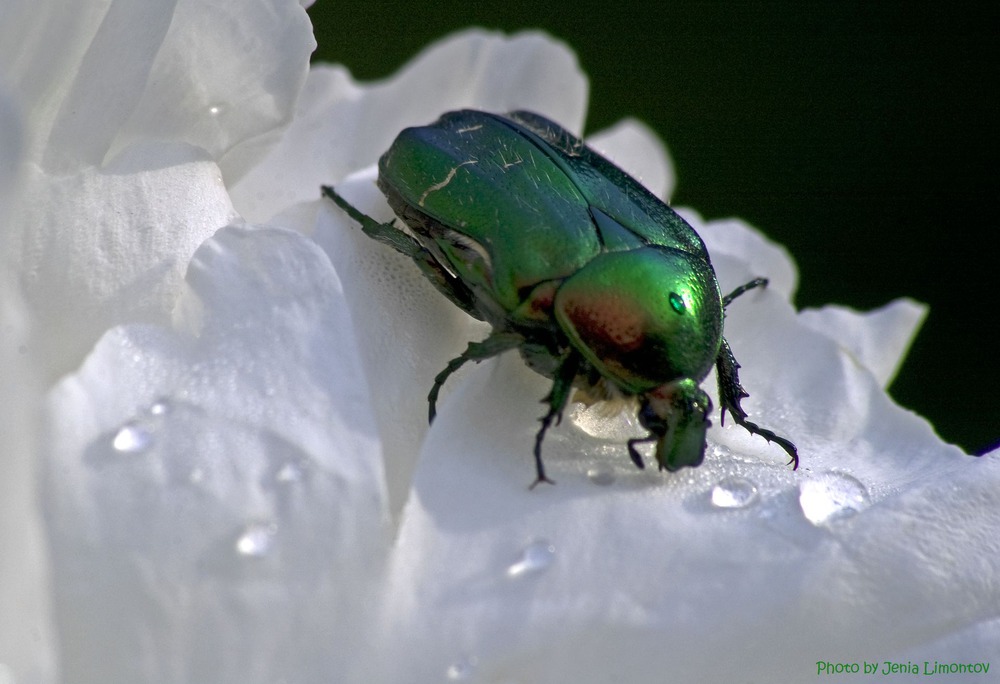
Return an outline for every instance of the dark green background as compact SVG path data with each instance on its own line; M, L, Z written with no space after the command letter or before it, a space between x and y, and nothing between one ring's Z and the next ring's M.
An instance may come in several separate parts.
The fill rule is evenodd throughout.
M440 0L425 4L321 0L310 10L319 44L315 59L346 64L359 79L384 78L441 35L473 25L506 30L541 27L573 47L592 85L587 130L597 130L631 114L658 131L672 153L679 181L672 202L697 208L707 218L740 216L789 248L801 271L797 306L818 306L831 301L867 310L904 295L930 304L931 312L890 392L898 402L929 418L943 438L975 453L1000 442L1000 414L994 389L1000 381L996 360L998 184L997 180L998 16L989 4L886 2L675 2L627 4L553 1L480 3Z

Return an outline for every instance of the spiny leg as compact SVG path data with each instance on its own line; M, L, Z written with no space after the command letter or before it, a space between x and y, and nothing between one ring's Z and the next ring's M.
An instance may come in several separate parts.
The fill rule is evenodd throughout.
M321 186L322 195L331 199L355 221L361 226L363 232L369 237L411 258L434 286L455 304L474 317L481 320L482 316L476 311L475 296L464 283L450 274L441 264L436 257L416 239L391 223L382 223L358 210L330 186Z
M727 342L724 337L722 343L716 365L719 387L719 393L721 420L724 425L725 413L727 409L736 422L752 434L757 434L763 437L768 441L778 444L790 457L790 465L797 469L799 461L797 449L793 443L770 430L760 427L756 424L747 420L747 414L740 405L741 400L749 395L740 384L738 374L739 366Z
M766 287L768 284L768 279L758 277L736 288L722 299L723 308L727 307L732 301L751 289L754 289L758 287Z
M332 186L321 186L322 194L331 199L355 221L360 225L364 233L379 242L386 245L407 256L414 259L421 259L421 253L425 251L421 245L412 237L396 227L391 223L380 223L373 218L361 212L340 195L336 191Z
M562 414L568 400L571 389L579 367L579 355L570 351L562 360L556 371L552 387L550 391L542 401L550 406L547 414L540 421L542 425L536 436L534 451L536 466L536 479L528 489L534 489L539 483L544 482L551 484L556 484L546 476L541 454L541 446L546 432L554 420L558 425L561 421Z
M464 352L458 357L450 361L444 369L436 376L431 390L428 395L429 411L429 422L433 422L436 415L436 405L440 389L450 375L457 371L461 366L470 361L478 362L492 357L519 346L524 342L524 337L520 334L509 332L494 332L481 342L470 342Z

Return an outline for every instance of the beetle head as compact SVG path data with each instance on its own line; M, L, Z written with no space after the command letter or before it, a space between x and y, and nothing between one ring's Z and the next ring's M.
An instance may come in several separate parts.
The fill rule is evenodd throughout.
M660 386L642 395L640 399L639 421L657 440L655 455L661 470L676 471L683 467L694 467L700 465L704 456L706 432L711 423L707 417L712 409L711 400L695 381L689 377Z

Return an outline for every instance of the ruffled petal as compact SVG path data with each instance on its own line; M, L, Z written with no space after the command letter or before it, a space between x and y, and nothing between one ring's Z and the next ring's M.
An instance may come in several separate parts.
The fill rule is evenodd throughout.
M377 594L388 541L387 506L372 404L362 372L340 286L328 260L313 243L290 231L229 227L201 246L192 260L174 328L132 324L107 332L81 369L58 384L49 396L43 506L50 537L56 617L61 642L63 675L67 681L271 681L305 672L347 673L363 644L359 641L368 608Z

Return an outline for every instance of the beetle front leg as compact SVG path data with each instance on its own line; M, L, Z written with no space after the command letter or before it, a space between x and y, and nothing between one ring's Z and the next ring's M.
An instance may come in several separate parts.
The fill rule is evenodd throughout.
M355 221L359 224L365 234L375 240L392 248L410 258L419 259L424 249L414 238L394 226L391 222L383 224L363 213L352 205L331 186L321 186L322 195L331 199Z
M344 198L331 186L321 186L322 195L331 199L356 222L361 225L362 231L369 237L412 259L432 284L456 305L474 317L481 320L482 316L476 310L474 295L463 282L451 275L427 249L416 239L391 223L380 223L357 209Z
M556 370L552 388L542 402L549 404L549 412L539 421L543 424L536 436L534 451L536 466L536 479L528 488L532 489L543 481L550 484L556 484L546 476L541 455L541 446L546 432L554 420L558 425L561 421L563 411L568 401L569 395L579 367L580 357L575 353L570 352L565 356Z
M520 334L509 332L494 332L481 342L470 342L464 352L458 357L450 361L447 365L435 378L433 386L428 395L429 411L429 422L433 422L436 415L436 405L440 389L448 378L467 362L472 361L479 362L520 346L524 341L524 337Z
M719 354L716 361L716 365L719 387L720 410L723 424L725 419L725 413L727 409L736 422L752 434L757 434L763 437L768 441L778 444L791 458L789 464L793 466L793 470L798 468L799 459L795 445L790 441L765 428L761 428L756 424L747 420L747 414L740 405L741 400L749 395L740 384L738 374L739 366L727 342L723 337Z

